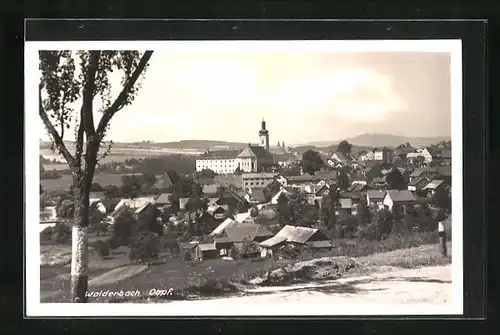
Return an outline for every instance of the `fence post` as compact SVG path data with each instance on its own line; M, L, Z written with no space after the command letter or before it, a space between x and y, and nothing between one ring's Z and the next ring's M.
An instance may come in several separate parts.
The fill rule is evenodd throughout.
M439 242L441 250L442 255L445 257L447 256L446 234L446 232L444 228L444 225L442 221L439 221L438 224L438 228Z

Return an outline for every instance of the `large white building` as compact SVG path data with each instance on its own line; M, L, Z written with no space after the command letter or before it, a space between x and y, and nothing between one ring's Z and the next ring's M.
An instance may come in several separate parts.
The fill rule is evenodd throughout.
M233 173L238 169L242 172L260 172L265 170L269 167L273 165L273 157L269 151L269 132L266 128L266 124L263 119L261 131L259 131L260 145L253 145L249 144L248 147L241 151L240 153L234 152L234 157L230 152L226 152L224 156L218 155L216 153L207 153L198 159L196 161L196 171L201 171L208 168L218 174L229 174Z

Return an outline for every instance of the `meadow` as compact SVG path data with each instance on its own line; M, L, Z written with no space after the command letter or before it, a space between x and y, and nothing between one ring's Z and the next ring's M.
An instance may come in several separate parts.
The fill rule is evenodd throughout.
M72 183L72 175L64 175L58 179L49 179L41 180L40 182L44 190L48 192L55 191L68 191ZM101 185L101 186L112 185L121 186L121 179L124 174L97 173L96 173L92 181Z

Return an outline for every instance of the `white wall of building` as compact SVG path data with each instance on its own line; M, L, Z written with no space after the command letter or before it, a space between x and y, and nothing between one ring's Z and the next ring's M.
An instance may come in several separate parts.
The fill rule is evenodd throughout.
M228 174L232 173L236 170L237 166L235 159L211 158L212 159L202 159L196 160L196 171L201 171L205 169L209 169L219 174Z

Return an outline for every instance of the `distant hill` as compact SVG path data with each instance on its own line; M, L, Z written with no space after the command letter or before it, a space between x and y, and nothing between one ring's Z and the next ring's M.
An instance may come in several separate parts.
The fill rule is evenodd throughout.
M409 137L387 134L363 134L351 138L345 139L352 144L360 146L381 147L396 147L401 144L408 143L415 147L426 146L436 144L442 141L448 141L452 138L448 136L436 137Z
M448 136L436 137L409 137L387 134L378 134L374 133L372 134L364 134L345 139L350 143L357 146L372 148L379 147L396 147L401 144L409 142L413 147L427 146L438 143L442 141L448 141L452 138ZM311 145L317 147L327 147L334 146L341 141L317 141L315 142L310 142L306 145Z
M232 142L209 140L183 140L181 141L173 142L157 143L153 143L150 145L165 148L188 149L199 149L203 150L208 149L217 149L218 146L221 149L243 149L247 147L248 143Z

